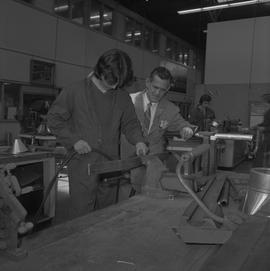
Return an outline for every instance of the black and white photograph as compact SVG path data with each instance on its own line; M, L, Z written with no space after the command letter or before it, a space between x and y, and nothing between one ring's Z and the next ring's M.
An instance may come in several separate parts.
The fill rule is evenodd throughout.
M0 0L0 271L257 271L270 271L270 0Z

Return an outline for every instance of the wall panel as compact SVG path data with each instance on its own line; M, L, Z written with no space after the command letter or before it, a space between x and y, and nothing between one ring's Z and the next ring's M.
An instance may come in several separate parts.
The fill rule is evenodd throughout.
M106 51L117 47L117 41L94 31L86 30L86 52L85 57L86 65L92 67L95 65L99 57Z
M56 29L56 18L45 13L28 7L13 1L8 1L7 8L7 20L5 38L5 45L9 48L15 50L20 51L39 56L44 57L50 58L54 58L55 41Z
M30 56L25 55L8 51L4 50L0 50L0 78L2 79L19 81L24 82L29 82L30 78Z
M8 5L6 1L0 1L0 47L2 47L6 45L6 36L7 32L8 12Z
M131 57L133 65L134 72L135 76L140 77L140 78L143 77L143 68L144 70L143 63L143 52L141 49L128 45L124 43L118 42L117 47L122 50L124 51Z
M61 87L66 86L74 82L82 79L85 78L85 68L72 65L65 64L61 63L58 63L56 67L56 85L57 87Z
M155 67L160 66L160 65L162 58L160 56L144 51L143 54L143 68L142 66L143 73L143 77L148 77L150 73Z
M58 20L57 34L56 53L56 60L64 61L70 63L81 65L85 65L86 38L86 29L72 23L67 22L62 20Z
M252 62L252 70L251 83L270 83L270 17L261 17L254 20L255 29L254 36L254 41L253 39L254 44Z
M247 20L239 20L208 24L207 39L205 74L205 84L236 84L247 83L250 81L251 65L253 30L253 20Z

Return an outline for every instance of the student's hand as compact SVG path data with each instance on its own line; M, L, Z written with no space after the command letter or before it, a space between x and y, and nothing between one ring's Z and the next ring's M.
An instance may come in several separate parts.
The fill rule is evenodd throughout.
M193 136L193 130L189 127L184 127L180 132L181 137L185 140L187 140Z
M80 140L76 142L73 147L74 147L74 149L77 153L81 154L85 154L91 152L92 149L91 148L87 142L83 140Z
M136 145L136 154L137 156L142 155L146 155L148 151L148 148L145 143L141 142L138 142Z

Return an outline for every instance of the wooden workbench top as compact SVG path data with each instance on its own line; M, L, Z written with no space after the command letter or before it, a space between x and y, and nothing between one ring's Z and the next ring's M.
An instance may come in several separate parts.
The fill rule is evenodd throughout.
M129 270L150 271L198 270L209 256L216 250L217 246L201 245L186 245L174 233L173 228L178 227L181 215L191 200L187 195L170 201L167 195L162 198L155 199L144 196L136 196L124 202L73 220L34 234L25 240L22 247L28 250L28 257L19 262L12 262L0 257L0 271L7 271L23 270L32 271L65 271L69 270L114 271Z
M12 163L25 162L23 161L34 160L41 160L47 158L53 157L54 156L53 153L49 152L39 151L41 152L26 152L14 155L12 154L0 152L0 164Z

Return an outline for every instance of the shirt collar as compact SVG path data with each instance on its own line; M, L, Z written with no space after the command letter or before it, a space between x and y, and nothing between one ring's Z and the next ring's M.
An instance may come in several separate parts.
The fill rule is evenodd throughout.
M143 96L143 104L144 112L146 110L147 106L150 102L146 93L146 91L144 91ZM153 107L156 107L158 104L159 103L151 103Z

